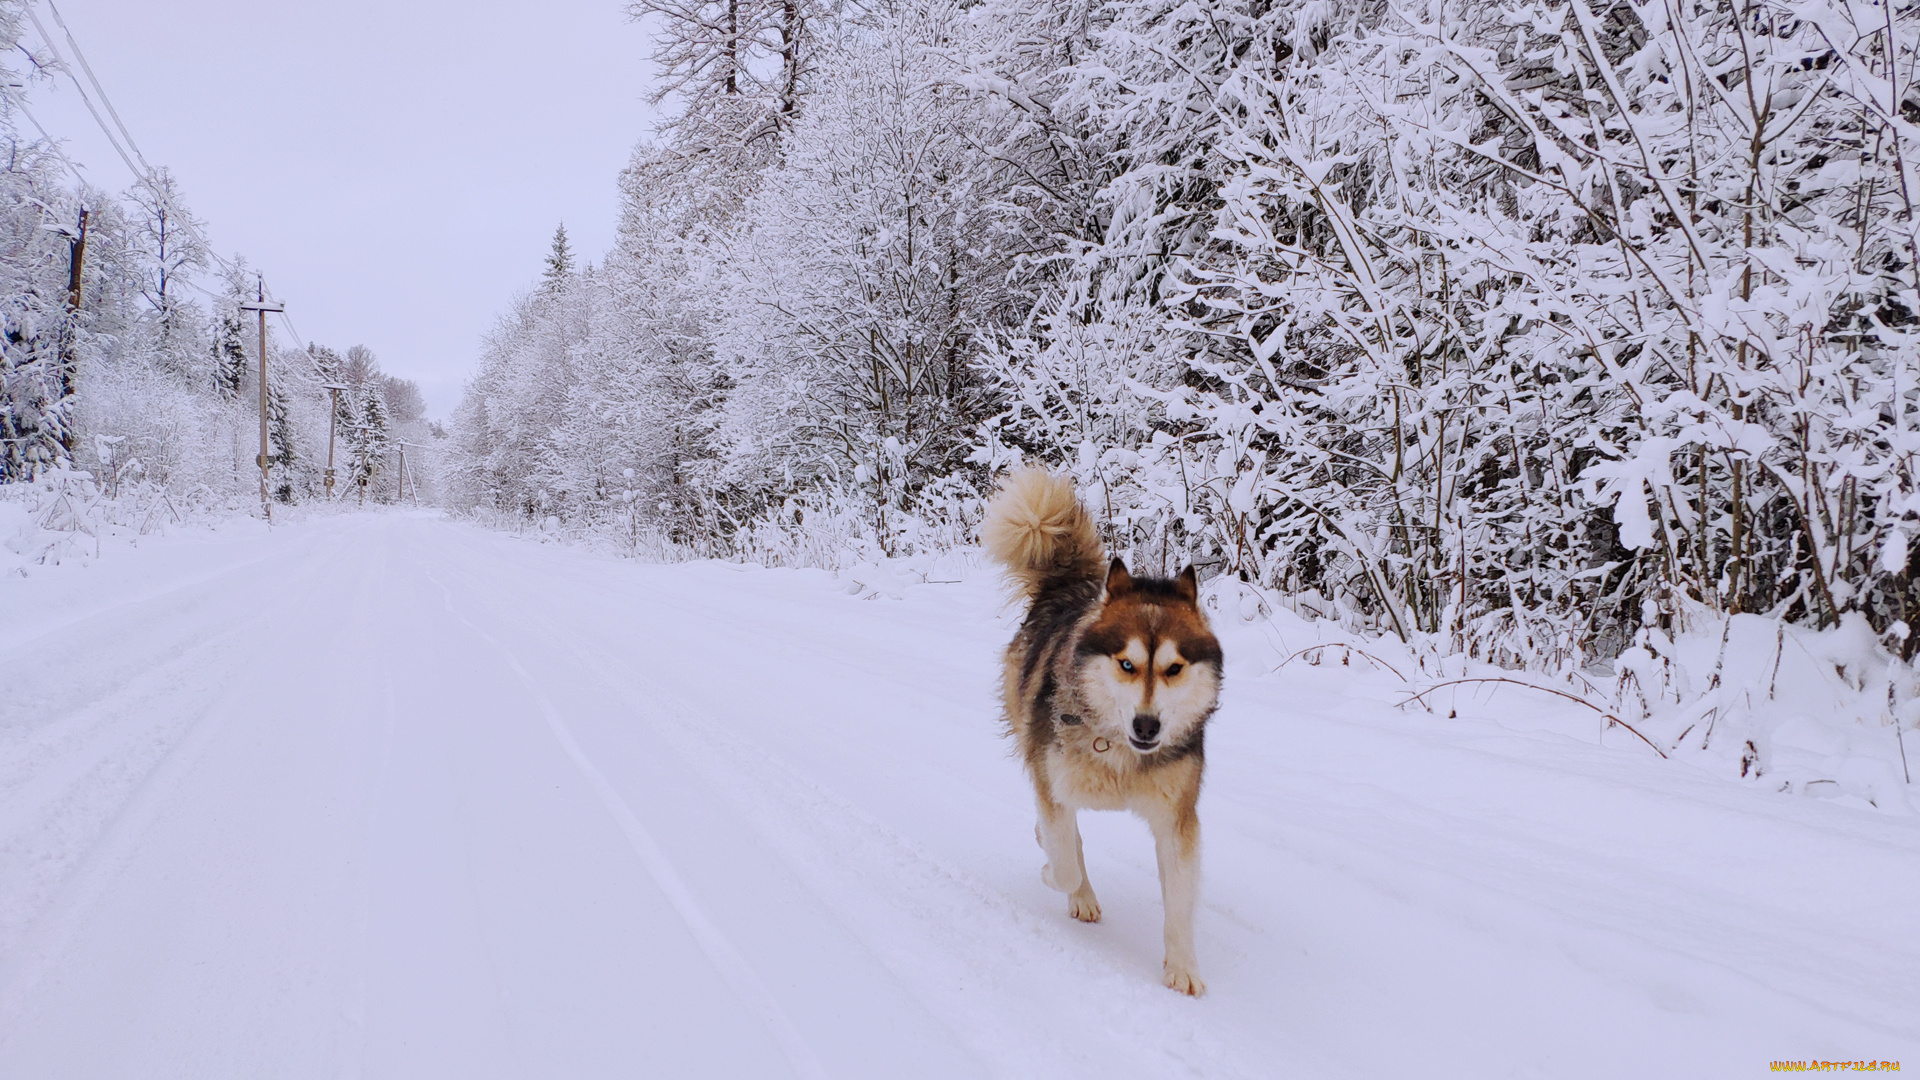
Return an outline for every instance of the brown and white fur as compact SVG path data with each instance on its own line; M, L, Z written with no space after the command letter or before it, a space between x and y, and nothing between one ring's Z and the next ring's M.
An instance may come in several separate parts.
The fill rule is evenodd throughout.
M1006 715L1034 787L1038 813L1037 838L1048 859L1041 876L1047 885L1069 895L1069 913L1078 920L1098 921L1101 909L1086 875L1077 820L1078 809L1130 810L1146 820L1154 834L1165 912L1164 983L1189 995L1204 993L1194 954L1193 922L1199 883L1199 826L1196 807L1202 780L1205 723L1216 707L1221 678L1221 650L1197 602L1197 578L1191 565L1172 579L1134 577L1119 558L1109 564L1092 520L1068 480L1031 468L1011 476L992 503L980 534L988 555L1005 566L1030 603L1024 622L1004 655L1003 692Z

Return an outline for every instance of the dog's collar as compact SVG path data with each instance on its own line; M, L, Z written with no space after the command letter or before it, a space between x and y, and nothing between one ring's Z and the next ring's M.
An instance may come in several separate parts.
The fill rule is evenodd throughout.
M1111 741L1103 737L1095 737L1092 743L1092 749L1097 753L1103 753L1112 748ZM1078 716L1059 712L1058 718L1061 723L1068 726L1079 726L1083 724L1083 720Z

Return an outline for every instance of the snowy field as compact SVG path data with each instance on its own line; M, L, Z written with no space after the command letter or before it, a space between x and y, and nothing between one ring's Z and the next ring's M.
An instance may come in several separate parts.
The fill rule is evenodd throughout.
M1897 1060L1920 1069L1920 817L1770 790L1655 755L1572 706L1506 687L1402 709L1403 683L1337 648L1280 666L1321 632L1296 620L1219 618L1229 681L1210 739L1199 955L1210 994L1190 1001L1160 986L1160 903L1149 836L1130 817L1082 815L1104 922L1082 926L1040 881L1028 791L995 719L995 660L1017 619L991 575L975 569L861 590L824 572L635 564L411 514L370 512L265 529L246 521L0 578L0 583L0 1077L1526 1077L1757 1077L1778 1059Z

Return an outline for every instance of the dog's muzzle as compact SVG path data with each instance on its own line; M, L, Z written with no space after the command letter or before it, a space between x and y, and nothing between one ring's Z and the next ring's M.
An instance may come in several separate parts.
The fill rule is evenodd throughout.
M1157 749L1162 726L1157 716L1143 714L1139 714L1134 717L1129 735L1129 743L1138 752L1147 753Z

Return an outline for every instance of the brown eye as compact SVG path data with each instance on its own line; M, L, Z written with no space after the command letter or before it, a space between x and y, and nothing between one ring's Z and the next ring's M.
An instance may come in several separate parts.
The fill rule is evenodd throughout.
M1130 660L1122 658L1118 662L1121 669L1127 673L1132 673L1136 670L1135 666Z
M1180 663L1176 663L1171 665L1167 668L1165 673L1167 677L1174 677L1183 669L1184 665Z

